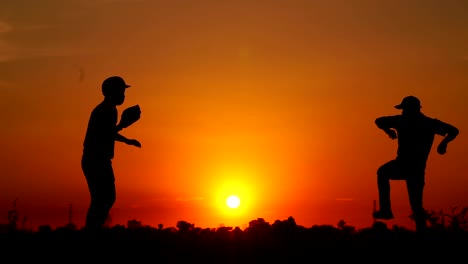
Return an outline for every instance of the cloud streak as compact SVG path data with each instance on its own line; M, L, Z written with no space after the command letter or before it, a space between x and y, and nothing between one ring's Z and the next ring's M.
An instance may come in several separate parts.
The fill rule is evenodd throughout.
M346 202L353 201L353 198L337 198L334 200L339 201L345 201Z
M0 21L0 34L2 34L10 32L12 30L12 26L4 21Z
M11 85L9 82L5 81L0 79L0 89L5 88Z
M4 21L0 21L0 62L6 61L12 58L14 53L14 49L13 49L12 45L9 44L6 38L7 34L12 31L13 27L8 23Z
M40 34L48 30L54 30L53 26L44 24L15 25L4 20L0 20L0 63L31 58L52 57L63 57L75 55L80 53L80 47L74 47L66 45L58 45L54 44L42 45L35 45L34 40L31 40L30 34Z
M204 200L206 198L202 197L180 197L176 198L176 201L181 202L196 201Z

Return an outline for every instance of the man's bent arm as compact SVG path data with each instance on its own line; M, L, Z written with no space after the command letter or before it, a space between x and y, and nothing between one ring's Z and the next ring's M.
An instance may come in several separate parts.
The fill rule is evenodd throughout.
M459 132L458 128L455 127L451 125L447 124L447 133L446 135L441 142L441 144L447 144L452 141L458 136Z
M141 144L138 140L134 139L129 139L123 136L118 133L116 133L116 135L115 140L118 141L122 142L126 144L135 146L141 148Z
M127 143L129 140L129 139L122 135L118 133L116 133L115 140L121 142Z
M392 117L388 117L384 116L385 117L380 117L375 120L375 123L378 128L383 130L386 132L390 130L392 129L390 128L394 128L393 122L390 122L394 119Z
M119 123L120 124L116 125L116 133L117 133L123 129L124 127Z

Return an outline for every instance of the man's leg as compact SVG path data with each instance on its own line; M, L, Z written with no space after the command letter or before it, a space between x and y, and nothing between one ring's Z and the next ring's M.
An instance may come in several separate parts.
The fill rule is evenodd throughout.
M416 231L421 232L425 231L427 227L427 219L426 212L423 206L423 191L425 183L424 180L424 173L420 172L413 176L417 177L412 177L408 179L406 183L408 192L410 205L412 210L416 226Z
M382 165L377 171L377 183L379 195L379 210L373 214L373 217L377 219L382 219L386 220L394 218L391 207L390 192L390 179L401 179L400 168L398 160L392 160Z
M87 181L91 199L86 218L86 228L91 229L99 229L103 227L106 221L110 211L115 201L116 197L114 178L113 170L110 162L96 164L90 163L84 164L83 169Z
M90 187L91 201L87 214L86 219L86 226L90 228L95 229L102 228L105 224L115 200L115 186L114 182L100 182Z

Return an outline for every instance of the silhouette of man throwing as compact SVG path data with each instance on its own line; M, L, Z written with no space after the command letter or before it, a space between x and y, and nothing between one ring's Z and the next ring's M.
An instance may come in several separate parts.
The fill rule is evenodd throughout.
M375 120L375 124L387 134L392 139L398 139L398 146L396 158L382 165L377 171L377 181L379 196L379 210L373 213L373 218L387 220L394 218L391 207L390 196L390 180L405 180L406 182L410 205L416 225L416 231L424 231L426 228L426 212L423 206L423 191L425 183L425 175L426 163L434 141L435 135L444 136L437 148L437 152L442 155L446 153L447 144L456 138L459 132L458 128L434 118L427 117L420 110L421 106L420 101L416 96L407 96L395 108L403 110L401 115L387 116L380 117Z
M83 152L81 162L81 166L88 185L90 196L90 204L86 217L85 228L91 230L96 230L102 228L116 199L115 179L112 164L112 160L114 156L114 151L115 141L118 141L141 148L141 143L134 139L128 139L118 133L121 129L128 127L139 119L141 111L137 105L126 109L122 114L119 124L117 124L118 116L118 112L116 106L123 104L125 97L125 90L130 87L120 76L113 76L104 80L101 87L104 97L103 101L96 106L91 113L89 120L83 145Z

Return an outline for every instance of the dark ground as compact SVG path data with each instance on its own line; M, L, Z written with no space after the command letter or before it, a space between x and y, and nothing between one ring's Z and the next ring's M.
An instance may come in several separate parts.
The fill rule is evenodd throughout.
M73 262L120 261L131 261L131 263L325 263L348 261L385 262L401 262L416 261L420 263L428 261L433 262L466 261L466 252L468 244L468 233L464 230L454 230L438 228L431 228L425 233L418 233L402 228L394 227L390 229L383 223L378 223L369 228L358 230L348 226L335 227L331 226L315 226L307 228L283 221L272 225L261 221L253 223L245 230L222 227L215 229L200 229L186 223L175 228L164 228L140 227L129 228L122 226L107 228L98 233L75 229L59 228L54 230L46 228L35 232L12 230L0 234L1 248L3 259L18 262L33 261L69 263Z

